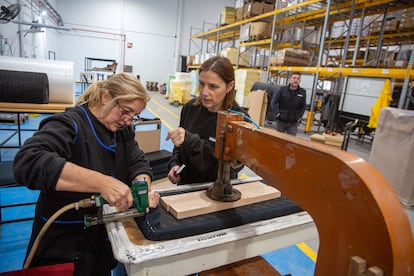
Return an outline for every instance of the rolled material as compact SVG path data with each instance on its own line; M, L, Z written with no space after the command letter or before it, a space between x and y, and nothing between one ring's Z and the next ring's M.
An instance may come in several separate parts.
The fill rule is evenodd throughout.
M4 102L27 103L35 103L44 104L48 103L49 99L49 86L47 74L43 73L28 72L18 71L4 70L0 70L0 101Z
M67 61L59 61L23 58L18 57L0 56L0 69L5 70L20 71L29 72L46 73L49 81L49 103L74 103L75 92L74 63Z

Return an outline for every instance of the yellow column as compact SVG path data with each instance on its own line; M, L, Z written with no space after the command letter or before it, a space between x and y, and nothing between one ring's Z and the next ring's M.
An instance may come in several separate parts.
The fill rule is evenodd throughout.
M313 112L311 111L309 111L307 115L307 120L305 130L305 132L309 132L311 127L313 116Z

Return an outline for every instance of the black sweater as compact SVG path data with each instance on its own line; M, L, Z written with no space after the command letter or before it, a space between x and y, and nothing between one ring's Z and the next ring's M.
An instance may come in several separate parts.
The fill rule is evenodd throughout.
M180 126L186 130L184 142L180 147L174 147L173 151L173 155L169 163L169 168L178 165L185 164L186 166L181 175L181 180L180 184L184 184L210 182L215 181L217 177L218 165L218 161L214 155L217 117L217 113L208 111L202 104L198 105L194 105L194 98L183 106L180 119ZM236 102L232 109L246 114Z

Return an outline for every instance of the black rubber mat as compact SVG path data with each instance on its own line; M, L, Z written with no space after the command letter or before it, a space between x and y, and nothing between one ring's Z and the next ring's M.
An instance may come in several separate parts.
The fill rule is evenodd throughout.
M302 211L300 207L285 197L279 198L240 207L198 216L178 220L164 209L160 206L152 211L145 217L139 217L135 219L145 237L149 240L166 240L180 238L209 232L227 228L234 227L253 222L283 216Z
M18 71L4 70L0 70L0 97L2 102L31 103L47 104L49 100L49 85L48 78L47 74L43 73L29 72Z

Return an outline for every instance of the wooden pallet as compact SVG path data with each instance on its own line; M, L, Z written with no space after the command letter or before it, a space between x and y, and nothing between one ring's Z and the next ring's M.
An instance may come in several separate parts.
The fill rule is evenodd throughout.
M249 36L249 40L247 41L258 41L270 38L269 36L259 35L251 35L253 36Z
M18 117L16 113L0 113L0 123L12 123L17 124L18 122ZM19 118L20 122L20 123L24 123L29 117L27 113L22 113Z

